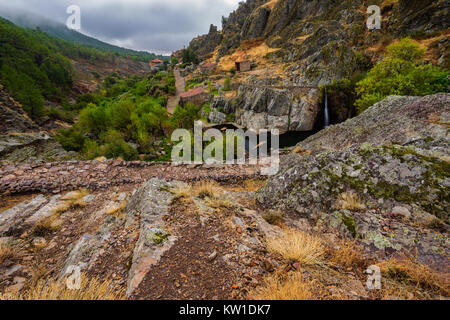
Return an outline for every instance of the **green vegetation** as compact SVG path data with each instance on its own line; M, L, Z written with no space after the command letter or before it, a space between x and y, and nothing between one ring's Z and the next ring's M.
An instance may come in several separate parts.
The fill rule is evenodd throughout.
M448 77L450 73L423 61L424 60L425 50L420 48L418 44L409 38L405 38L399 42L392 44L387 47L387 56L373 68L362 81L358 82L356 88L356 92L360 97L355 103L360 113L369 107L390 95L401 95L422 96L442 92L446 92L449 84Z
M70 59L85 60L93 64L105 62L114 63L118 56L129 56L116 50L112 52L90 47L52 37L39 29L35 30L19 27L4 19L0 18L0 80L5 86L11 95L22 104L25 111L34 119L47 115L53 118L71 122L74 116L71 109L80 110L85 107L88 103L97 101L90 101L91 97L82 97L77 103L73 109L69 104L66 97L72 88L74 71ZM63 110L54 108L45 110L44 101L50 101L63 105ZM147 60L155 55L146 56L134 55L135 60ZM115 80L110 77L106 83L111 87L115 84ZM175 79L172 87L169 83L169 90L175 91ZM121 90L117 86L114 90Z
M13 97L17 99L22 104L24 109L31 117L36 118L44 114L44 99L55 101L60 103L65 100L65 94L72 88L72 76L73 72L71 63L67 58L57 52L61 52L48 44L51 38L38 31L27 30L16 26L6 20L0 18L0 80L6 87Z
M115 74L108 76L103 83L100 92L82 95L78 97L74 109L79 110L79 120L72 128L60 130L56 138L65 149L80 152L88 159L94 159L100 156L108 158L121 158L125 160L137 160L140 154L146 155L146 159L164 161L168 160L170 149L167 139L175 127L192 128L194 121L200 118L199 114L201 107L188 104L184 108L178 107L170 118L165 108L168 95L173 94L175 86L173 75L166 72L158 72L150 75L146 78L131 77L126 79L121 79ZM163 149L165 154L159 157L155 156L157 149Z
M195 64L195 65L199 63L199 59L195 52L189 49L184 49L182 55L183 64Z

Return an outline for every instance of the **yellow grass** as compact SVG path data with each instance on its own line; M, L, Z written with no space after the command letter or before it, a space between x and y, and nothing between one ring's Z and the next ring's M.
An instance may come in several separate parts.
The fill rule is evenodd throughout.
M314 281L304 279L300 272L295 272L291 274L283 276L278 274L274 274L267 276L263 279L262 285L249 293L250 297L256 300L311 300L315 298L312 292L315 285Z
M220 186L216 182L212 181L202 181L190 185L184 184L179 184L169 190L178 198L182 198L197 197L202 199L209 198L211 199L216 198L222 193Z
M9 260L10 261L16 259L20 254L20 250L19 250L11 245L4 243L0 243L0 265Z
M450 295L450 273L440 273L427 266L420 263L414 259L409 257L405 257L401 259L392 258L379 264L383 275L387 275L395 280L410 282L425 289L429 289L439 294L449 297Z
M283 236L275 238L269 238L267 241L267 246L269 251L280 254L284 258L288 260L294 260L298 262L302 265L315 265L322 264L326 249L322 241L319 237L313 236L306 233L290 229L286 229Z
M122 288L118 288L111 280L101 281L95 278L89 279L82 274L81 282L81 286L79 290L72 290L67 287L65 280L60 281L56 280L39 280L35 286L21 294L17 293L12 293L0 295L0 300L117 300L124 299L124 291Z
M338 198L337 205L337 207L344 210L357 211L362 210L366 208L364 204L362 202L360 198L357 193L351 192L346 192L341 194Z
M263 5L261 6L263 7L267 7L271 10L273 10L275 6L279 1L280 0L270 0L270 1L266 3Z
M215 209L224 208L233 208L235 205L230 199L226 198L207 198L206 203L206 205L210 207Z
M339 240L337 245L337 249L330 249L329 253L330 255L329 261L334 264L336 264L345 268L358 267L364 265L365 261L363 255L361 247L356 244L354 240L346 239Z
M60 199L62 200L52 211L56 214L61 214L68 211L68 210L79 207L83 207L87 205L86 204L83 199L83 198L89 194L89 191L85 189L81 189L81 190L70 192L65 195Z
M37 222L34 226L32 231L32 235L37 236L44 236L47 234L60 229L62 225L62 220L59 219L59 214L54 214L51 216L43 219Z
M218 196L221 192L219 185L216 182L212 181L207 181L203 182L203 181L192 185L191 188L191 194L192 194L197 197L202 198L214 198Z
M121 202L120 203L120 204L109 207L105 210L105 214L107 215L116 216L116 217L121 215L123 212L127 204L127 201L125 200Z
M257 63L261 63L267 59L263 58L269 53L277 51L279 49L268 47L264 41L255 39L248 41L243 41L240 47L235 50L231 55L226 55L220 59L218 65L218 69L222 71L230 71L230 69L235 68L235 63L236 61L248 59L257 61Z

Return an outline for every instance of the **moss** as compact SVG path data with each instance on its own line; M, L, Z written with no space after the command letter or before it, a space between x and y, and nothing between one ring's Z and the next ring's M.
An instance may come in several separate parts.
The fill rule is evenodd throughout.
M355 219L351 216L348 216L344 214L342 214L342 218L341 216L342 221L347 228L347 229L352 235L355 239L358 236L357 231L357 227Z
M161 232L156 232L153 236L153 242L158 245L163 243L164 241L168 241L168 239L170 235L169 233Z

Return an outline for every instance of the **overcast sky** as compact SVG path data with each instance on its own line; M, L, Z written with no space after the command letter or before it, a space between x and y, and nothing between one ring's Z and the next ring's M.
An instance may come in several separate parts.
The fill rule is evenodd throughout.
M179 49L188 44L190 40L198 35L207 33L211 22L221 28L221 16L227 16L232 11L236 9L240 0L15 0L11 1L5 0L0 0L0 5L6 2L8 6L31 12L64 23L70 15L65 12L69 5L78 5L81 9L81 32L106 42L129 48L167 54Z

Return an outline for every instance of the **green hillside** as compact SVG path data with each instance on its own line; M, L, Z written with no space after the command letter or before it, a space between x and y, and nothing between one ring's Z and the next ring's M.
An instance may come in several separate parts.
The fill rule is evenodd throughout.
M69 59L84 59L94 64L107 62L114 63L117 55L112 53L76 43L63 40L52 36L38 29L36 30L20 27L0 17L0 82L5 85L11 95L22 104L31 117L38 118L44 114L44 101L48 100L66 105L66 96L71 91L72 85L73 68Z
M104 52L110 52L115 55L132 59L138 61L148 62L156 58L164 60L168 60L168 56L159 55L143 51L137 51L112 45L88 36L74 30L69 29L63 24L48 20L44 18L36 16L30 13L15 15L0 11L0 15L20 26L27 28L41 30L54 37L64 40L92 47L100 50Z

